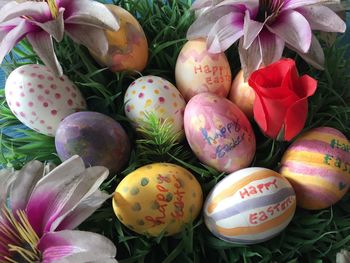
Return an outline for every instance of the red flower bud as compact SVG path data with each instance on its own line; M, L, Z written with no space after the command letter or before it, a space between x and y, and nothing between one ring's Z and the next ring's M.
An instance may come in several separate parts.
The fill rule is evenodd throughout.
M304 127L308 112L308 103L307 98L313 95L317 87L317 81L308 75L304 75L299 77L294 60L290 59L282 59L264 68L258 70L252 73L249 79L249 85L256 91L256 98L254 104L254 118L266 136L276 139L276 138L289 141L297 135Z

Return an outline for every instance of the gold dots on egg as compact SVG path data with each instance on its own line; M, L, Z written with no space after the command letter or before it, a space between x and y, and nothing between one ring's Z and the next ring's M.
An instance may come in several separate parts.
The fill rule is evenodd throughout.
M161 114L164 114L165 110L164 108L159 108L158 112Z
M155 89L154 92L155 94L159 94L160 93L158 89Z
M143 90L147 89L146 88L146 86L144 85L140 88Z
M135 95L136 93L136 91L134 90L130 92L133 94L131 95Z
M176 93L172 93L172 97L176 98L176 96L177 98Z
M147 99L144 106L145 108L150 106L152 103L152 99Z
M178 103L174 102L173 105L174 108L177 108L178 107Z

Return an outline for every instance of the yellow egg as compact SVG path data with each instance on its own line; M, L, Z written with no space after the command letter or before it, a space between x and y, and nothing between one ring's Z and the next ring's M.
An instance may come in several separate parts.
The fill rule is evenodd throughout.
M105 33L108 39L109 47L107 54L104 56L100 56L94 53L90 49L90 52L97 62L108 67L111 71L116 72L127 70L131 70L142 71L146 66L148 59L148 44L143 29L135 18L128 12L122 8L115 5L107 5L110 11L118 18L120 27L119 31L112 31L106 30Z
M196 40L191 40L186 43L180 52L177 60L175 72L176 82L177 87L187 101L197 94L207 92L213 93L221 97L227 97L230 89L232 78L230 66L226 56L224 53L212 54L207 51L206 42L203 38Z
M128 228L138 233L151 236L168 235L172 235L181 232L186 224L192 222L197 216L201 210L203 199L202 191L199 183L191 173L182 167L173 164L165 163L156 163L144 166L136 170L125 177L116 188L113 199L113 209L118 219Z
M252 118L253 116L253 106L255 98L255 91L250 87L248 83L244 81L243 72L241 69L233 81L229 96L229 99L237 105L245 114L248 118Z

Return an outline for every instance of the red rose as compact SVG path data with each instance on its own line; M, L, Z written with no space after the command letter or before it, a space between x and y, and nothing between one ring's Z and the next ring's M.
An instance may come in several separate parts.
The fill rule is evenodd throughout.
M303 129L308 113L308 103L307 98L313 95L317 87L317 81L309 76L305 75L299 77L294 60L290 59L282 59L264 68L258 70L252 73L249 79L249 85L256 91L256 98L254 102L254 118L264 133L268 136L275 139L277 138L289 141L299 133Z

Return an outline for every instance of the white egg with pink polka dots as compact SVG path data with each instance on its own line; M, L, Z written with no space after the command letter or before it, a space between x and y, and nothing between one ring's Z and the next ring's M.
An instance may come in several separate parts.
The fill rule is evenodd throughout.
M86 109L86 102L78 88L65 76L60 77L56 77L46 66L34 64L28 64L15 69L8 77L5 88L6 101L14 115L25 125L38 132L50 136L54 136L59 123L67 116L75 112Z
M161 120L166 120L172 124L173 132L179 134L181 139L184 130L183 125L183 115L186 104L184 99L180 93L174 85L168 81L160 77L154 76L144 76L132 82L127 90L124 98L125 110L126 116L137 126L143 125L147 118L147 114L153 113Z

